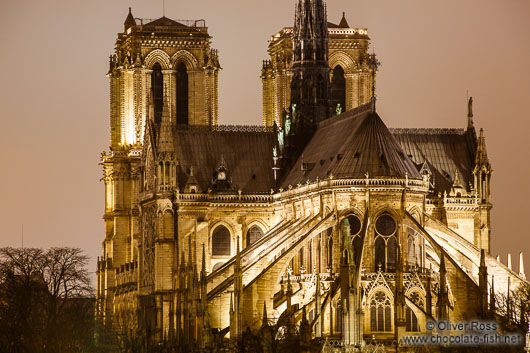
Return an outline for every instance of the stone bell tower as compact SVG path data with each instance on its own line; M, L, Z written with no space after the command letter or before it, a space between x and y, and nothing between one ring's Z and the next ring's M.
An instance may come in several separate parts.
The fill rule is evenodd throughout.
M211 38L204 20L175 21L166 17L153 20L134 18L130 7L122 33L118 33L114 54L110 56L108 76L110 80L110 153L103 152L101 162L104 170L105 196L105 237L102 245L103 255L98 261L98 310L102 316L112 310L113 288L116 284L116 268L136 268L138 261L137 247L138 243L140 206L135 202L139 192L142 146L149 119L151 123L153 135L163 139L164 133L176 128L191 125L213 126L218 124L218 74L221 69L217 51L210 47Z
M134 145L142 142L150 96L152 93L154 108L154 121L160 123L165 91L171 108L170 115L174 124L181 125L216 125L218 121L218 75L220 68L217 51L210 47L211 38L204 20L177 21L164 17L154 20L134 18L130 9L124 24L124 32L118 34L114 54L110 58L109 68L111 111L111 146L114 148L121 145Z

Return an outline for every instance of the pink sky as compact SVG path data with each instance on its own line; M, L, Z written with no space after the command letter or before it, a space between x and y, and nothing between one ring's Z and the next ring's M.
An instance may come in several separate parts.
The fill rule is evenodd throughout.
M0 61L0 105L2 118L0 200L1 246L20 246L22 224L24 224L24 246L45 247L63 245L81 247L92 257L91 270L95 270L95 258L99 255L104 232L102 219L104 199L101 168L98 164L100 152L109 147L109 88L106 73L117 32L122 30L128 7L132 5L134 17L155 18L162 16L162 1L47 1L3 0L0 4L0 42L2 46ZM466 91L474 97L475 126L485 128L488 152L493 168L492 255L498 255L506 264L506 252L513 253L516 271L519 251L524 251L530 268L530 230L526 222L530 217L529 164L530 140L530 3L526 0L456 0L436 1L414 0L328 0L329 22L339 22L343 10L351 27L367 27L376 52L383 65L378 76L378 112L389 127L466 127ZM176 19L205 19L215 48L219 49L222 69L220 76L220 124L261 124L261 83L259 78L262 60L267 58L267 42L271 34L285 26L292 26L295 1L201 0L182 2L166 0L166 16Z

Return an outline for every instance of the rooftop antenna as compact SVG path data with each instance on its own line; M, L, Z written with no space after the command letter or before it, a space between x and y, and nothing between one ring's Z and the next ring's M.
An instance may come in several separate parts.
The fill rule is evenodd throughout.
M165 0L163 0L163 17L165 17Z

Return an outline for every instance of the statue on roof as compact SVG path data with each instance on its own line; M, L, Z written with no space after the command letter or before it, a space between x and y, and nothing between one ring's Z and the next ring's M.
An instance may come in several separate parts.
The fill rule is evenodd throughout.
M284 143L284 134L283 129L280 129L279 133L278 131L278 141L280 146L283 147Z
M285 120L285 135L288 136L290 132L291 126L291 121L289 117L289 114L287 114Z
M336 109L336 115L340 115L342 112L342 108L340 104L341 103L337 104Z

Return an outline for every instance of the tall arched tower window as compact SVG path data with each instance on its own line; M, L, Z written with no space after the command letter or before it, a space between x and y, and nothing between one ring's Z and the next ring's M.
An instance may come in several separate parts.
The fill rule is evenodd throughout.
M397 243L396 234L397 228L396 223L392 217L389 214L385 213L378 217L375 224L374 263L375 267L375 271L378 271L380 266L383 272L395 272L396 268L396 257Z
M254 242L258 240L263 236L263 232L259 226L254 225L247 231L246 240L246 245L247 247L254 243Z
M154 119L157 124L161 122L163 106L163 80L162 67L158 62L153 65L151 76L151 85L153 98L154 114Z
M225 256L230 256L231 251L230 250L231 245L230 238L230 232L225 226L221 225L214 229L212 236L212 255Z
M338 64L333 70L331 85L331 100L333 103L333 107L334 109L339 103L342 108L344 112L346 108L346 83L344 69Z
M186 65L182 62L177 66L176 75L176 123L186 125L188 124L188 77Z

